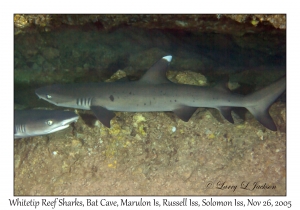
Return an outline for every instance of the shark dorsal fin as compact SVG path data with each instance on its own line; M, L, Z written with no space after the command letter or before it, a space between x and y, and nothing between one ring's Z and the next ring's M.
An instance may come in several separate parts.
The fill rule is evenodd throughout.
M140 82L144 83L159 84L166 83L170 83L170 82L166 76L166 73L168 69L169 63L171 62L172 58L172 56L170 55L163 57L150 68L142 77L139 81Z
M214 89L224 92L230 92L230 89L228 87L228 82L227 82L224 80L223 80L219 82L214 86Z

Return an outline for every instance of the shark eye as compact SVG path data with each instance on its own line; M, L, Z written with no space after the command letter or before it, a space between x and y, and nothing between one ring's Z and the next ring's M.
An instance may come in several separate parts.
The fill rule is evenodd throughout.
M48 99L52 98L52 96L47 94L46 97Z
M53 122L52 120L48 120L47 122L46 120L46 124L50 126L54 123Z

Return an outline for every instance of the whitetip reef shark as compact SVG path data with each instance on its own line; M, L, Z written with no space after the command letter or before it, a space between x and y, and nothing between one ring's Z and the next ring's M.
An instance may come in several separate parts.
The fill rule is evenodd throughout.
M70 111L52 110L14 110L14 138L22 138L49 134L67 128L73 122L78 120L79 116L74 113Z
M91 110L95 115L105 126L110 127L110 121L115 115L113 111L138 112L146 112L171 111L182 120L187 122L191 117L198 107L209 107L218 109L221 113L229 122L234 123L231 113L232 107L246 107L262 125L273 131L277 130L276 126L268 111L271 105L283 92L286 88L286 78L284 77L272 84L260 90L245 96L231 93L224 85L218 85L214 87L203 87L191 85L173 83L167 79L166 73L173 56L169 55L163 57L156 63L144 74L140 80L127 82L110 82L94 83L72 84L63 85L59 84L52 85L40 88L35 91L38 97L58 106L80 109Z

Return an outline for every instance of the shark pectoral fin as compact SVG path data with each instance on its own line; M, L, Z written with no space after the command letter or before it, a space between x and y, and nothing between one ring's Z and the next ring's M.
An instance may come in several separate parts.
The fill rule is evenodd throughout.
M191 118L193 114L197 109L197 107L191 107L185 106L180 108L179 108L175 110L173 110L173 113L177 116L182 120L186 122L188 122L190 118Z
M91 106L90 108L91 110L95 115L99 121L107 127L110 128L110 120L115 116L114 112L110 111L103 107L99 106Z
M231 123L234 123L234 121L231 114L232 108L230 107L218 107L217 109L219 110L225 119Z

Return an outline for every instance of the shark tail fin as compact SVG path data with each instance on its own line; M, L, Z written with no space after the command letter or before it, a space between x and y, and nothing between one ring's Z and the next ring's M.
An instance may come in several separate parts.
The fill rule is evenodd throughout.
M274 131L278 130L274 122L269 113L269 109L271 105L283 92L286 88L286 77L284 77L270 85L245 97L245 106L258 121L267 128L273 131Z

